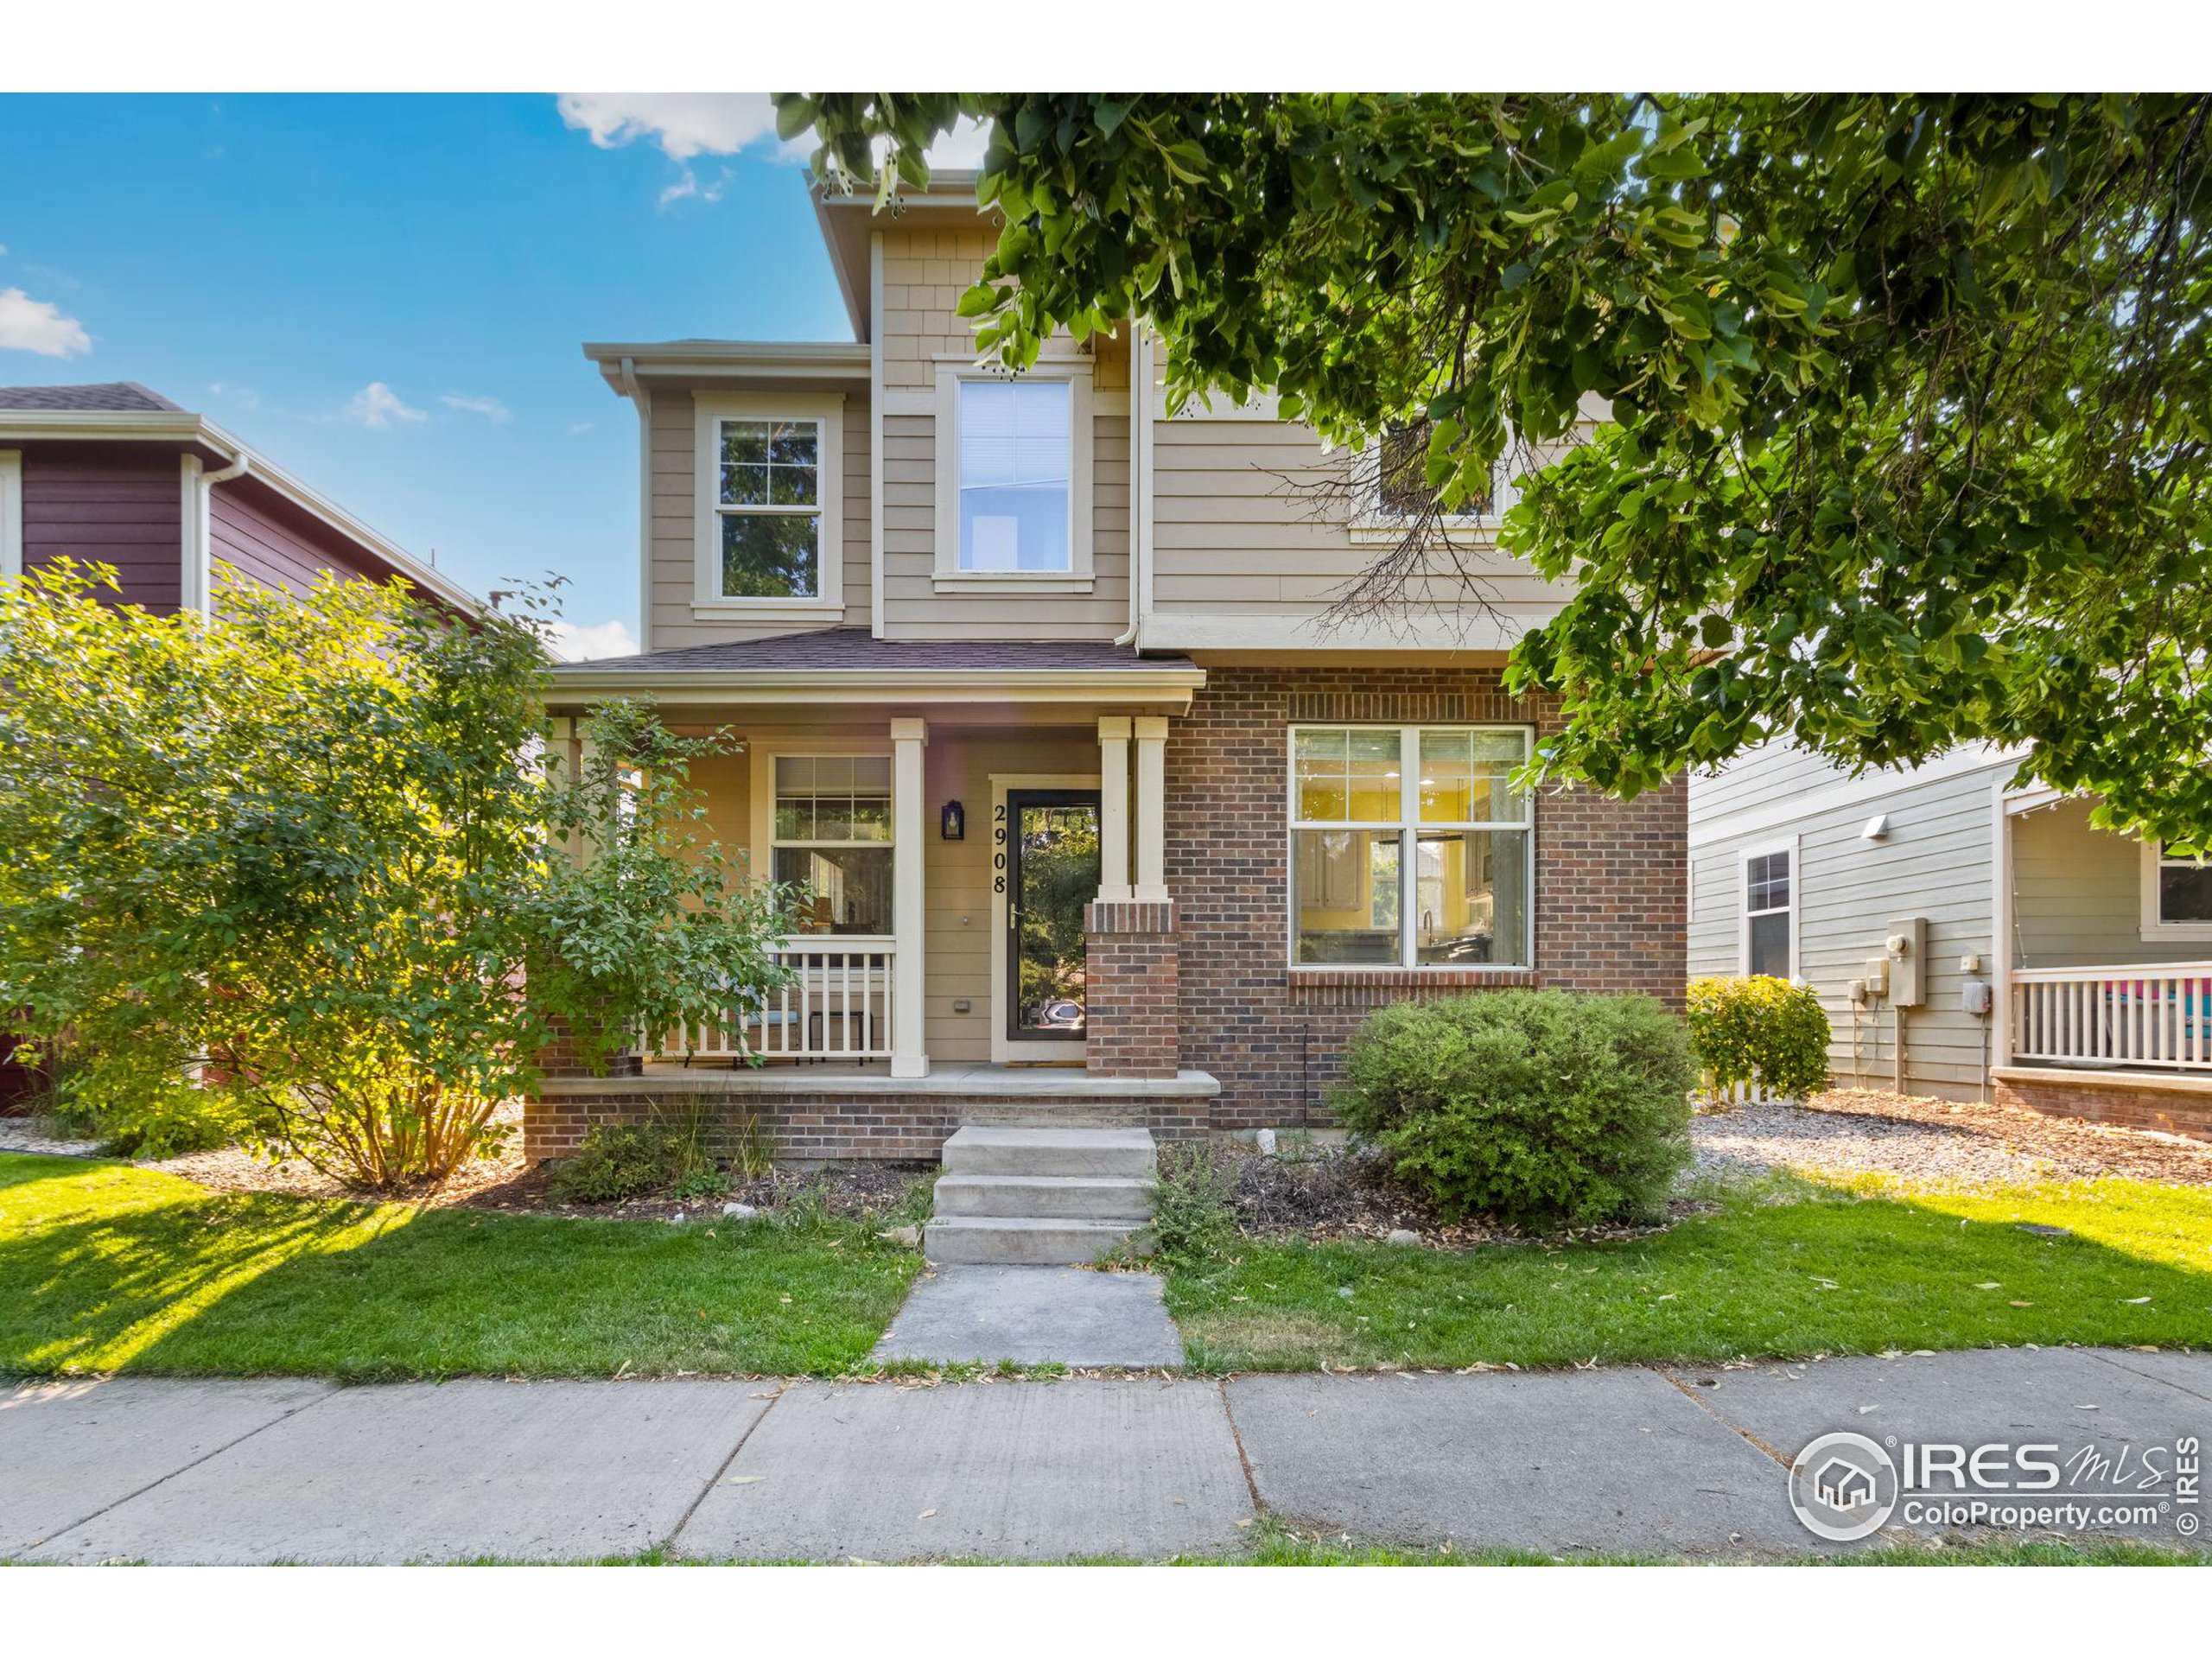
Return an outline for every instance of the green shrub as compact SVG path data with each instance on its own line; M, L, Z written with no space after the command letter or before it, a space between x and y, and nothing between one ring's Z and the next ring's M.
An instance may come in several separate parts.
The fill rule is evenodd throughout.
M1355 1136L1381 1150L1396 1174L1452 1219L1479 1211L1516 1225L1580 1225L1656 1217L1688 1154L1690 1059L1680 1025L1656 1002L1640 996L1580 996L1557 991L1502 991L1386 1007L1368 1019L1349 1048L1345 1084L1332 1096L1338 1116Z
M588 1204L611 1202L643 1194L663 1184L668 1177L670 1135L664 1126L656 1122L596 1125L588 1131L575 1154L556 1164L549 1184L550 1195L560 1202Z
M1166 1265L1179 1267L1198 1266L1224 1254L1236 1233L1236 1223L1230 1203L1234 1185L1233 1175L1217 1160L1210 1146L1201 1142L1168 1142L1159 1150L1156 1177L1152 1185L1154 1212L1149 1230L1155 1255Z
M1828 1018L1811 987L1770 976L1696 978L1688 987L1687 1008L1691 1043L1707 1092L1715 1095L1738 1083L1756 1083L1771 1093L1800 1097L1827 1087L1831 1032Z

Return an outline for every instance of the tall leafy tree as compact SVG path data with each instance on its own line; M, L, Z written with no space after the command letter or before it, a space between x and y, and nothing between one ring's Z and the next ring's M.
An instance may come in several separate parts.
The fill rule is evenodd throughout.
M201 1136L238 1135L364 1185L385 1187L443 1175L488 1138L498 1103L531 1088L542 1050L559 1034L601 1056L641 1027L659 1031L709 1015L780 976L768 947L786 925L781 893L745 883L708 833L686 767L722 741L673 737L642 704L613 702L588 724L585 767L545 743L541 639L529 615L459 621L391 588L334 582L295 596L234 582L217 622L115 604L113 571L66 562L0 585L0 1002L35 1039L66 1048L75 1101L108 1135L157 1148Z
M998 250L965 302L982 348L1020 367L1055 330L1082 335L1141 317L1164 340L1169 397L1264 387L1339 446L1427 422L1423 479L1439 506L1345 598L1351 608L1389 605L1434 563L1441 516L1484 491L1498 465L1525 474L1501 539L1543 573L1576 584L1563 613L1517 646L1514 681L1560 695L1569 722L1536 766L1627 794L1781 733L1851 767L1906 764L1978 739L2031 747L2023 775L2101 797L2104 822L2194 842L2212 837L2212 575L2206 564L2212 421L2212 261L2205 235L2208 96L1433 96L861 93L782 95L785 132L816 131L822 173L889 195L927 179L922 150L962 112L994 123L978 194L1001 215Z

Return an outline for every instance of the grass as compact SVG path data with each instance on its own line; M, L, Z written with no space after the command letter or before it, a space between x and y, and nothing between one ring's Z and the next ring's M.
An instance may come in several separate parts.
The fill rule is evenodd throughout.
M464 1375L837 1374L860 1363L899 1306L921 1257L875 1239L874 1226L804 1213L795 1224L571 1220L209 1192L183 1179L124 1165L0 1154L0 1373L48 1376L114 1371L194 1375L312 1374L354 1380Z
M1318 1366L1458 1368L1471 1364L1665 1362L2029 1344L2212 1347L2212 1191L2114 1179L1967 1195L1903 1194L1872 1183L1846 1190L1786 1179L1723 1190L1715 1211L1646 1238L1593 1243L1494 1245L1450 1252L1364 1243L1242 1242L1225 1262L1171 1274L1166 1294L1195 1367L1214 1370L1310 1369ZM2049 1239L2022 1230L2023 1222L2066 1227L2070 1236Z

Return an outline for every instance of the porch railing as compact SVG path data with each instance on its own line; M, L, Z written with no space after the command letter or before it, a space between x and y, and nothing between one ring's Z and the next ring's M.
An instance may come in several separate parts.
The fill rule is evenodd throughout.
M2013 970L2011 1046L2015 1061L2089 1066L2136 1066L2212 1071L2212 961Z
M755 1000L737 1000L721 1017L677 1028L667 1034L657 1052L664 1059L734 1059L754 1056L798 1060L863 1060L890 1057L893 1039L894 944L887 939L817 937L787 939L776 952L791 975L789 983Z

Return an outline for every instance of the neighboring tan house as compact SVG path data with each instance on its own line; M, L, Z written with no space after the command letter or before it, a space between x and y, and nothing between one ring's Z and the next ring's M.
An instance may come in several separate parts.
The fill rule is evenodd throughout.
M1490 518L1456 526L1489 591L1478 603L1449 582L1386 626L1324 627L1332 596L1403 532L1376 490L1330 517L1285 482L1352 467L1270 404L1164 414L1155 346L1141 332L1052 346L1021 376L982 369L957 303L996 241L967 175L944 175L890 214L842 195L817 204L854 340L781 344L703 339L584 347L639 419L642 655L554 670L556 716L615 695L649 696L681 726L731 728L746 753L701 771L715 827L758 871L811 889L810 925L785 951L798 985L708 1031L661 1034L629 1077L554 1078L528 1117L532 1156L570 1150L590 1123L700 1095L757 1119L785 1156L933 1157L955 1127L994 1120L1128 1125L1179 1135L1327 1122L1324 1096L1362 1019L1389 1000L1525 985L1681 998L1686 791L1677 785L1623 804L1578 790L1522 798L1506 781L1557 717L1552 703L1503 692L1504 652L1561 604L1561 593L1493 548Z
M1872 772L1856 778L1786 743L1772 742L1690 784L1690 971L1695 975L1770 974L1806 981L1818 991L1832 1020L1831 1071L1837 1083L1960 1099L1984 1098L2149 1128L2212 1138L2212 868L2090 824L2091 802L2040 788L2010 788L2018 754L1972 747L1902 772Z
M122 587L118 601L159 613L220 609L219 563L262 584L300 592L322 578L403 579L459 613L480 611L479 601L216 425L135 382L0 388L0 580L39 569L60 557L111 565ZM0 1107L35 1086L30 1074L0 1058ZM13 1045L0 1030L0 1057Z

